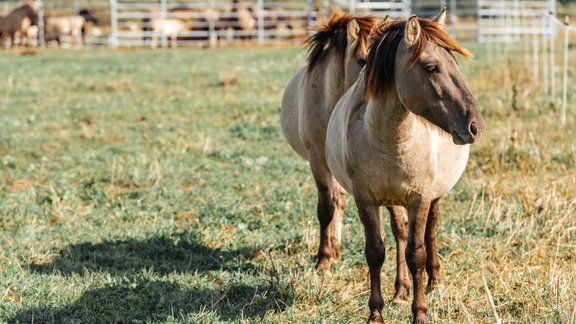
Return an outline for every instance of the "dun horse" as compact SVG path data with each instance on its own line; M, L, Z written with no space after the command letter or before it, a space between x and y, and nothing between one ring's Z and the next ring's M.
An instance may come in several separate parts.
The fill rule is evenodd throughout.
M284 135L291 146L299 155L308 160L318 189L317 215L320 223L320 242L316 268L326 271L330 271L330 261L339 257L340 253L341 221L346 199L345 194L338 184L332 177L326 163L325 153L325 142L326 128L332 111L338 100L355 81L365 62L371 33L377 22L375 17L354 17L347 15L334 16L306 41L310 48L306 67L301 68L288 84L283 95L281 111L281 124Z
M20 43L24 44L28 34L28 29L32 26L38 24L38 18L36 5L33 1L29 3L26 3L8 13L5 17L0 17L0 46L4 44L4 40L8 37L11 39L10 46L14 46L16 34L20 34Z
M85 41L85 27L86 21L83 16L46 16L44 22L44 35L46 43L55 41L58 47L61 45L61 40L62 36L69 36L73 46L80 47L84 45Z
M375 34L365 68L358 80L339 101L329 121L326 138L326 152L329 169L346 191L353 194L365 232L365 253L370 272L369 323L382 322L381 312L384 304L381 294L380 275L385 256L385 249L381 231L380 214L381 206L406 210L408 217L408 237L399 239L398 245L406 244L406 259L412 278L414 291L412 307L414 323L425 323L427 310L423 284L423 271L428 272L428 289L438 284L439 261L436 253L435 228L438 217L439 199L452 188L464 171L469 153L469 146L480 138L484 128L484 123L477 104L464 81L452 51L468 57L470 53L454 41L437 22L412 17L407 21L397 21L383 26Z

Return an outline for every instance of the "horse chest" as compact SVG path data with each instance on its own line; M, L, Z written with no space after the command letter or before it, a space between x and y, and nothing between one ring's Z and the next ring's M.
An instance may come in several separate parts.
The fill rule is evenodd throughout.
M354 177L364 183L374 198L383 205L390 205L403 204L411 194L416 193L437 198L441 196L451 189L464 171L468 155L468 146L458 146L451 143L448 137L431 136L424 142L412 143L386 150L373 150L365 155L361 160L363 165L370 166L355 168L359 171Z

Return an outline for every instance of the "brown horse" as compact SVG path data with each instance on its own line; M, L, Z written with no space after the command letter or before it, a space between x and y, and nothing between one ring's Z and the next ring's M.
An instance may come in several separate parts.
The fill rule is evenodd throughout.
M11 39L10 46L14 46L16 33L20 35L20 43L24 44L28 34L28 29L32 26L38 24L38 16L35 2L28 2L14 9L5 16L0 17L0 44L3 44L7 36Z
M435 227L438 217L438 200L453 187L466 167L470 145L479 139L484 129L484 122L476 102L464 81L452 51L468 57L469 52L456 43L437 22L412 17L385 25L377 31L365 67L358 80L339 101L329 121L326 138L326 153L330 171L346 191L353 194L365 232L365 253L370 273L369 322L382 322L381 312L384 304L381 294L380 274L385 255L384 241L381 234L380 211L382 206L408 210L408 237L405 256L413 279L414 289L412 308L414 323L425 323L427 310L423 286L423 271L429 272L428 288L433 288L438 277L439 264L436 252Z
M283 95L281 111L281 123L284 136L295 151L309 162L318 190L317 214L320 224L320 243L318 251L317 269L329 272L331 260L338 258L340 254L340 243L342 218L346 202L346 196L344 191L332 176L326 162L325 151L325 143L326 129L329 119L338 100L356 80L365 62L370 42L370 34L379 22L376 17L355 17L348 15L332 16L329 21L320 26L319 30L306 41L310 48L307 66L300 69L288 84Z

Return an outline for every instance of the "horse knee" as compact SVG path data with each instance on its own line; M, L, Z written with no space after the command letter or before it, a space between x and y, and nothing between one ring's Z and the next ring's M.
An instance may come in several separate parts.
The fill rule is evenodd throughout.
M424 244L422 244L415 246L409 243L406 249L406 261L409 268L412 273L416 271L421 270L424 266L426 262L426 248Z
M369 266L372 267L377 266L381 266L385 259L385 247L382 239L378 239L380 240L375 240L367 241L365 245L365 255Z

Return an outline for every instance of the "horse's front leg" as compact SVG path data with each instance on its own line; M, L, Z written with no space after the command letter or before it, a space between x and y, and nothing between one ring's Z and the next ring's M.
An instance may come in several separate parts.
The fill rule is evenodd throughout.
M396 269L395 294L391 302L394 305L401 305L408 304L408 300L411 286L410 276L406 262L405 254L407 243L409 230L408 229L408 217L406 209L402 206L387 207L390 214L391 227L396 243Z
M406 250L406 258L408 267L412 275L414 287L412 309L414 323L426 323L426 315L427 309L423 283L423 275L427 257L425 237L428 213L430 208L430 200L420 195L413 195L408 202L409 231L408 244Z
M309 153L309 159L310 165L316 184L318 192L317 215L320 225L320 242L318 250L316 269L326 272L330 272L330 264L333 259L339 258L340 254L340 248L342 221L343 216L346 205L346 193L334 178L328 168L325 158L321 155L316 153L311 150Z
M431 204L426 225L426 229L425 236L427 257L426 262L426 271L428 275L428 284L425 292L428 293L435 289L443 290L443 284L440 275L440 266L437 252L436 233L436 229L435 229L439 215L439 199L435 199Z
M369 300L370 316L367 323L383 323L383 319L381 314L384 304L381 292L381 271L382 265L385 259L385 249L382 231L380 212L380 207L374 203L360 199L355 197L362 223L364 227L365 237L365 256L369 267L370 281L370 295Z

